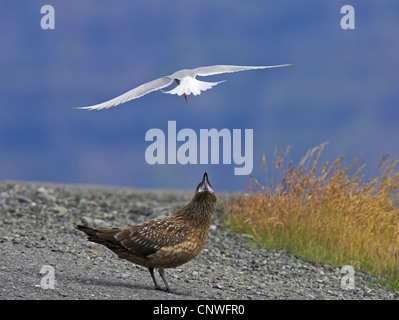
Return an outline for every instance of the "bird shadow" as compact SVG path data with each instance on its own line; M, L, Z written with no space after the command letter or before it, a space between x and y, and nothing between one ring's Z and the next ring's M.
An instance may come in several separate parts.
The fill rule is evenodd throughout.
M153 287L137 284L112 280L108 280L95 278L80 277L76 277L76 282L98 286L113 287L125 288L129 289L150 290L155 290L154 287Z
M172 292L168 292L165 290L161 290L157 289L153 286L148 286L144 285L118 281L94 278L90 278L81 276L76 276L72 281L80 285L89 285L109 287L114 287L125 288L133 290L145 290L151 292L161 292L167 294L172 294L180 296L189 296L191 292L181 292L173 290ZM66 279L70 282L71 280L70 278Z

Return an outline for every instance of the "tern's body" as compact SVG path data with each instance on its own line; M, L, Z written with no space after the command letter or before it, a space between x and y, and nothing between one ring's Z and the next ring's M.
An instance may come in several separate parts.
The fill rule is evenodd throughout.
M164 93L183 95L186 99L189 94L198 95L203 91L210 89L214 86L224 81L214 82L208 82L197 80L195 76L207 76L225 73L230 73L249 70L273 68L280 67L289 66L292 64L283 64L285 65L263 66L245 66L223 65L218 65L195 68L196 69L186 69L180 70L168 76L165 76L143 84L113 99L96 105L85 107L79 107L76 109L100 110L109 108L143 96L151 92L163 89L176 81L177 85L175 88L169 91L164 91Z

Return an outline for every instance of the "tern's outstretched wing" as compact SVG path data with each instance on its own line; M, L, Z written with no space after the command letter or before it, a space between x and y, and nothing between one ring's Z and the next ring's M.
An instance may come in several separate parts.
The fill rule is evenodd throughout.
M95 105L84 107L73 107L73 109L78 109L97 110L106 109L140 97L154 91L159 90L168 86L172 83L174 79L169 77L162 77L144 84L129 91L115 98L105 102Z
M272 68L283 67L293 65L291 64L283 64L285 65L263 66L245 66L223 65L218 65L202 67L192 69L192 72L199 76L207 76L226 73L230 73L249 70L262 69Z

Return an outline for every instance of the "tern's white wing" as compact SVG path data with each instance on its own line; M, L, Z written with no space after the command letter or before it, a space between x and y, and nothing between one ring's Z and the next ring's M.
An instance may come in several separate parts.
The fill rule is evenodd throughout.
M96 105L84 107L75 107L72 109L79 109L96 110L107 109L111 107L115 106L140 97L154 91L159 90L168 86L172 83L174 79L169 77L162 77L144 84L129 91L115 98L105 102Z
M218 65L202 67L192 69L192 72L195 72L196 75L201 76L207 76L226 73L230 73L249 70L262 69L272 68L283 67L293 65L291 64L283 64L285 65L263 66L245 66L223 65Z

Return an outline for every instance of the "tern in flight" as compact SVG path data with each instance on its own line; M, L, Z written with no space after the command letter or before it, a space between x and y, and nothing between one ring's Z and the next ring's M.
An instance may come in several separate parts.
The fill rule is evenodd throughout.
M176 94L179 96L184 95L187 104L187 96L191 94L195 95L199 95L201 91L205 91L220 83L226 81L212 82L208 82L197 80L195 76L209 76L219 74L236 72L249 70L264 69L289 66L293 64L282 64L284 65L262 66L245 66L223 65L217 65L200 67L193 69L186 69L180 70L168 76L165 76L143 84L111 100L95 105L84 107L73 107L73 109L79 109L96 110L107 109L143 96L151 92L159 90L165 93ZM162 89L172 84L173 80L178 84L175 88L169 91L162 91Z

